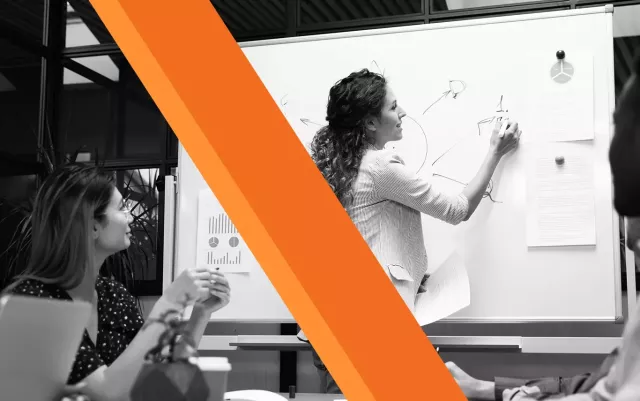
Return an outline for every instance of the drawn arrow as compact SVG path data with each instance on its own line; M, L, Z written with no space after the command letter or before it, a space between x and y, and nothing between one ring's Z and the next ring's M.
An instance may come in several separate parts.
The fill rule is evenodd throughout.
M312 124L320 126L322 126L322 124L317 123L310 120L311 119L304 118L300 118L300 121L306 125Z
M453 91L449 90L444 92L442 92L444 93L423 112L423 115L431 108L436 104L450 93Z

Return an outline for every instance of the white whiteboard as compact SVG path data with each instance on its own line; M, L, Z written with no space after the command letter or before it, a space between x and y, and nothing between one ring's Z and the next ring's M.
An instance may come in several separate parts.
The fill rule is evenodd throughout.
M610 8L598 8L509 17L247 43L242 45L243 51L302 141L307 144L324 119L329 88L339 79L360 68L384 71L401 105L413 119L405 118L405 137L396 147L410 166L418 167L429 159L420 174L431 175L435 169L427 166L449 139L477 133L477 122L495 113L496 100L501 97L525 132L518 152L504 160L496 173L492 196L503 203L493 203L485 198L470 221L454 227L423 216L424 234L431 267L438 265L453 249L464 257L471 285L471 305L446 320L453 321L513 322L520 321L611 321L621 316L620 261L618 221L613 208L608 152L614 103L613 46ZM565 144L575 153L593 159L593 170L596 247L528 248L526 238L526 162L550 128L536 113L535 100L546 100L532 77L549 76L558 49L566 51L566 60L575 64L575 74L591 71L593 106L570 117L575 130L592 133L593 140ZM244 259L252 272L227 275L232 285L232 303L213 316L213 320L259 322L292 322L292 317L254 257ZM196 265L198 194L208 186L181 145L179 155L174 274ZM450 172L462 181L476 169L483 154L484 133L458 147L448 166L459 166ZM455 98L446 90L458 90L454 85L462 85L465 91ZM455 191L461 186L434 176ZM268 135L257 123L255 135ZM438 98L436 105L425 111Z

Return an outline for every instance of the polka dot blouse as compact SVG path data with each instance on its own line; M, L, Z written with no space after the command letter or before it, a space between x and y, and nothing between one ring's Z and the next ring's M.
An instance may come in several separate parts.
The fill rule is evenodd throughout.
M98 331L95 345L87 331L85 331L68 380L68 384L74 384L84 379L100 367L112 364L126 348L136 335L144 323L133 297L122 284L112 279L99 277L96 283L96 287L98 298ZM35 280L27 280L14 288L13 293L44 298L73 300L68 293L57 286L43 283Z

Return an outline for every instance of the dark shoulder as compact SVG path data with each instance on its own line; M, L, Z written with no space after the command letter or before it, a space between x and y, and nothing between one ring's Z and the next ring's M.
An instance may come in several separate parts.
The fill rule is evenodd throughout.
M11 291L12 294L18 295L35 296L33 297L56 299L70 299L69 295L59 286L51 284L47 284L35 279L27 279L16 285Z
M144 321L138 303L132 294L127 290L123 284L113 278L105 277L99 277L96 283L96 288L99 300L99 306L98 311L101 316L101 320L109 321L111 325L111 329L123 333L127 333L130 342L144 323Z
M98 297L102 299L106 299L119 302L118 303L136 304L135 299L122 283L110 277L99 276L96 282L96 289L98 293Z

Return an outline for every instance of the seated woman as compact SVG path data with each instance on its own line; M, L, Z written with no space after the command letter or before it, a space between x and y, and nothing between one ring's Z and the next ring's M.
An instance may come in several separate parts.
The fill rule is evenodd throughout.
M126 400L144 360L146 352L156 344L165 327L161 324L151 324L142 330L143 319L131 294L119 283L112 279L100 276L99 271L106 258L129 247L131 216L112 178L95 167L86 167L73 164L60 168L49 176L38 191L31 219L32 238L31 253L26 270L4 291L29 296L89 302L92 306L92 311L68 381L69 385L84 381L83 392L94 401L109 400ZM186 302L195 304L188 327L196 343L200 341L211 314L230 303L230 289L226 278L217 271L204 268L184 272L169 286L150 312L149 319L157 318L171 309L182 311Z

